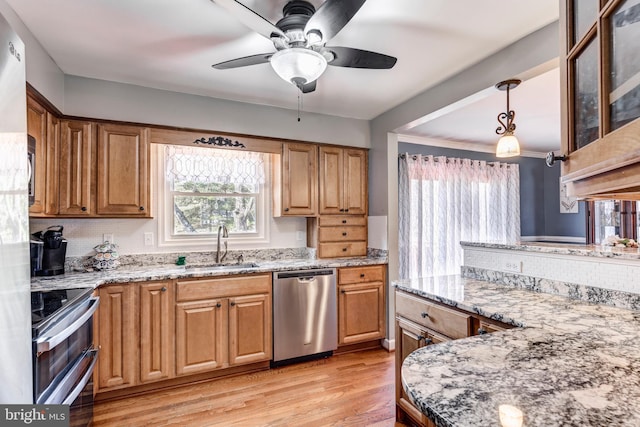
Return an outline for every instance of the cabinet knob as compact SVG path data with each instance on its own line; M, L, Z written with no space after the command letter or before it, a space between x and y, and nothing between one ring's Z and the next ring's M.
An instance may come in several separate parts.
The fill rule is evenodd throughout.
M237 304L234 302L230 302L231 307L232 306L235 306Z
M363 274L362 272L360 275L361 278L364 278L365 276L364 272Z
M144 206L140 206L139 209L140 211L144 211L145 210Z
M287 212L289 211L289 208L285 208L284 211Z
M161 289L161 292L166 292L167 290L167 289L164 285Z
M343 294L344 294L347 292L344 290L339 291Z
M421 312L421 316L422 318L426 318L430 316L429 315L427 312Z
M349 212L349 209L346 209L343 211L348 212Z
M344 209L339 209L340 212L344 212L346 210Z
M477 332L479 336L480 335L486 334L488 333L487 330L481 327L480 327Z
M430 338L425 338L425 345L428 345L433 344L433 340Z
M217 308L220 308L221 307L221 303L218 302L216 305Z
M347 232L343 232L342 235L343 236L347 236Z
M348 251L347 250L346 246L345 248L342 248L343 253L344 252Z
M342 220L342 223L345 224L347 223L347 220Z
M87 210L87 209L84 205L82 208L81 206L81 211L86 212Z

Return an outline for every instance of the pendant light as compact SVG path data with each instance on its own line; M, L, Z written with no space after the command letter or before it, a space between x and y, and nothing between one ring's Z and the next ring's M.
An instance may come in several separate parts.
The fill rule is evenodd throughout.
M510 90L518 86L522 81L518 79L511 79L500 82L495 86L498 90L505 91L507 100L506 111L501 113L497 116L497 119L500 124L496 130L496 134L501 135L496 148L496 157L502 158L507 157L520 156L520 149L519 142L514 133L516 126L514 122L515 116L515 111L510 110L509 95Z

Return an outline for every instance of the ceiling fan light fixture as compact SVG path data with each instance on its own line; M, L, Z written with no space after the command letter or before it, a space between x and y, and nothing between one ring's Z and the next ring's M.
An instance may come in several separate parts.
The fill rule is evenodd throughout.
M327 66L327 61L325 57L314 50L302 48L289 48L280 50L273 55L270 60L271 65L276 73L284 80L295 85L303 81L303 83L310 83L321 77Z
M496 151L496 157L501 158L512 157L520 155L520 147L519 142L515 135L511 133L505 133L499 140L497 144Z

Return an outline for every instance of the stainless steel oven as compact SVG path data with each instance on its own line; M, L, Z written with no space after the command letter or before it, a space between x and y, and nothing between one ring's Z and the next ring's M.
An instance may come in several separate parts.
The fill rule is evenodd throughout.
M93 316L99 304L99 299L92 296L93 292L92 288L42 291L32 291L31 297L32 315L33 352L34 404L70 404L70 426L87 426L91 422L93 414L93 383L92 378L99 351L93 346Z

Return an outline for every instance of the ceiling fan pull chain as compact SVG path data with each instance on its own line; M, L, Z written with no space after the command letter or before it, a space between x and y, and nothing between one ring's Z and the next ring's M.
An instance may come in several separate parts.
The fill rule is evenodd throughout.
M300 113L302 104L302 91L300 90L298 90L298 98L297 107L298 107L297 111L298 115L297 120L299 122L301 121L300 117Z

